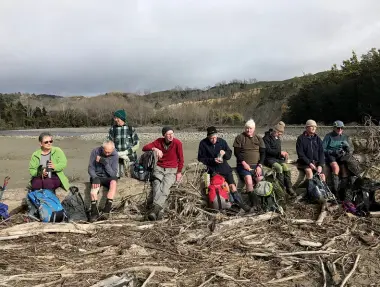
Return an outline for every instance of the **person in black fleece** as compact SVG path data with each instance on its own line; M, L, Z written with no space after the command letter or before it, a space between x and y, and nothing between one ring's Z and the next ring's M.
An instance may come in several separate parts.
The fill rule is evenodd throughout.
M287 152L281 150L281 140L280 138L284 132L285 128L285 123L281 121L280 122L273 127L273 128L266 132L263 138L266 148L265 165L274 169L276 174L276 176L289 195L294 196L296 195L292 187L291 178L291 173L289 168L285 162L289 156Z
M218 130L213 126L207 128L207 137L202 140L199 145L198 154L198 160L207 166L207 171L211 177L216 174L218 174L224 177L230 188L232 196L234 200L238 205L242 209L247 212L250 210L250 207L244 203L240 195L237 190L235 182L233 177L232 170L230 166L227 161L232 157L232 151L229 147L226 141L218 136Z
M322 141L320 137L316 133L317 123L313 120L308 120L306 123L306 130L297 139L296 145L296 149L298 157L297 163L299 168L304 170L307 178L309 180L313 178L313 173L316 172L321 175L321 179L325 181L325 177L323 173L323 167L325 163L324 151Z

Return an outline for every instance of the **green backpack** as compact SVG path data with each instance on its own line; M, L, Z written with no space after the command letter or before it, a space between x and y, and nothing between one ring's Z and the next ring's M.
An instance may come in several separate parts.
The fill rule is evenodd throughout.
M271 211L276 211L282 214L283 214L283 210L281 206L277 203L276 198L275 189L275 185L271 182L264 180L262 180L255 185L253 192L254 206L266 212Z

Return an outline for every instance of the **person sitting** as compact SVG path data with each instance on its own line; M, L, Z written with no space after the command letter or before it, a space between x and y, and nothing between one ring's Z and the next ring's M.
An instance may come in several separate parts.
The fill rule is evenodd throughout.
M134 127L127 125L127 113L123 110L118 110L114 112L114 123L109 130L108 139L113 141L115 145L115 148L118 154L120 163L118 167L118 177L121 177L125 174L129 175L130 167L137 159L137 151L139 147L139 138L136 132Z
M237 188L233 177L232 170L230 166L227 161L232 157L232 151L225 140L219 137L217 129L213 126L207 128L207 137L202 140L199 145L198 154L198 161L202 163L207 166L207 171L211 177L215 174L219 174L224 177L230 188L233 199L238 205L242 209L247 212L250 210L250 207L245 204L237 190Z
M182 142L174 137L174 130L170 127L163 127L162 132L162 137L158 138L154 141L145 145L142 149L142 152L153 151L156 159L156 164L153 171L152 191L148 199L148 219L152 221L162 218L162 213L167 204L167 200L170 193L170 189L173 184L180 181L182 177L182 171L184 164L183 149Z
M323 147L321 138L316 134L317 125L314 120L307 120L305 130L297 139L296 144L296 150L298 157L297 161L298 165L298 168L304 170L306 175L307 180L306 184L308 190L310 181L313 177L313 174L316 173L320 174L323 181L325 181L325 177L323 173L323 168L325 161Z
M117 187L118 156L114 144L111 140L106 140L101 147L98 147L92 150L90 157L88 168L88 173L90 176L91 189L90 193L91 197L91 214L90 221L95 221L99 219L108 219L112 207L113 199L116 193ZM107 199L101 216L99 216L98 203L98 194L101 186L108 188Z
M244 179L246 185L246 189L252 206L254 206L255 202L255 197L253 193L254 185L263 179L264 173L262 168L265 158L265 144L261 136L255 134L255 123L253 119L251 119L246 122L245 127L245 131L237 136L234 141L233 145L234 149L234 154L237 160L237 172L242 179Z
M285 188L288 194L292 196L296 195L292 187L291 177L291 173L289 168L285 162L289 156L286 151L282 151L281 146L281 141L280 137L283 135L285 128L285 123L281 121L273 127L273 128L266 132L263 138L266 147L265 160L265 165L274 169L277 177L280 182Z
M349 172L345 158L348 153L352 155L354 151L354 147L351 140L349 136L343 133L344 125L345 124L341 121L338 120L333 123L333 131L327 134L324 138L322 143L325 155L326 163L330 165L332 173L333 193L343 199L349 180ZM340 173L342 178L340 182L339 174Z
M31 190L50 189L48 190L55 191L59 186L68 191L70 187L68 179L63 172L67 165L67 159L61 148L53 146L53 136L48 132L44 132L39 135L38 142L39 140L40 148L33 153L29 165L29 172L32 177L31 180Z

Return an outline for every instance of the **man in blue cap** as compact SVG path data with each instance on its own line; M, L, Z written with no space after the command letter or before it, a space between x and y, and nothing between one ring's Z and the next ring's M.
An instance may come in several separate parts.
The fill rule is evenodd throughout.
M325 155L326 163L330 165L332 171L333 193L343 199L344 197L345 189L347 188L348 182L349 171L347 167L345 157L344 156L353 154L354 148L350 137L343 133L344 125L342 121L338 120L333 123L333 131L329 133L324 137L323 142L323 147ZM340 181L339 172L341 175L341 179Z
M118 173L118 177L122 177L124 173L128 175L130 170L130 165L134 163L137 159L136 151L138 150L139 146L139 138L136 132L134 127L127 125L127 115L125 110L116 110L113 115L114 124L109 131L108 139L113 141L115 144L115 148L118 154L120 161L122 161L119 165Z

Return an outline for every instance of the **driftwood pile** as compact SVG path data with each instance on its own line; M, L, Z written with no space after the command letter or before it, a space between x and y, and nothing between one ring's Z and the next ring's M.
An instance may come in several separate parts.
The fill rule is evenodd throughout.
M359 218L345 214L339 206L305 204L295 201L289 204L285 210L285 215L270 213L251 215L229 215L205 210L199 195L200 186L199 175L186 174L183 184L173 187L169 209L164 220L155 223L142 221L142 205L147 195L142 194L124 198L110 220L93 223L43 224L38 222L25 223L23 214L15 215L0 224L0 286L184 286L338 286L367 286L380 281L379 263L380 231L380 218Z

